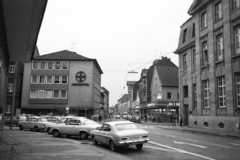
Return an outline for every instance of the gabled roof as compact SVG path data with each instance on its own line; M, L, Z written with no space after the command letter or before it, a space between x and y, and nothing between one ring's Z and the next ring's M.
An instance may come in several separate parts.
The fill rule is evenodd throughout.
M66 50L62 50L64 51L60 51L47 54L39 56L33 57L33 60L60 60L77 61L93 61L96 66L99 70L99 71L102 75L103 73L96 59L93 59L85 57L76 53L77 52L73 52Z
M193 15L194 13L208 2L211 0L194 0L189 9L188 12L189 15Z
M156 66L156 68L157 72L162 84L162 86L171 87L177 87L179 86L178 77L178 67L170 67Z

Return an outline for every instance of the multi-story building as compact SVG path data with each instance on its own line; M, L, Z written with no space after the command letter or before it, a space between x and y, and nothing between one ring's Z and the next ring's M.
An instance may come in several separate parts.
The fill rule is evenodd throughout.
M129 95L128 94L124 94L118 101L118 110L117 108L118 114L122 115L123 114L129 113L130 111L130 109L128 103Z
M178 115L179 110L178 95L178 67L173 63L172 63L170 59L166 57L162 57L162 59L158 59L154 61L152 66L149 67L149 69L143 69L139 83L139 87L138 91L140 100L140 114L142 118L145 114L146 114L150 116L159 116L167 114L170 115ZM138 110L138 106L137 108L134 110Z
M101 87L101 104L100 102L101 107L100 114L103 116L101 117L107 118L107 117L109 113L109 92L105 87Z
M33 59L30 63L24 63L24 70L21 111L22 113L43 114L52 114L56 115L71 114L90 117L96 112L100 110L101 84L101 75L103 73L96 59L91 59L80 55L75 52L74 53L66 50L57 52L35 57Z
M194 0L188 12L191 16L186 22L182 24L178 47L175 53L179 55L179 71L180 107L184 125L188 125L193 127L219 129L237 131L237 127L240 121L239 120L240 96L240 41L240 0L230 0L226 1L222 0Z

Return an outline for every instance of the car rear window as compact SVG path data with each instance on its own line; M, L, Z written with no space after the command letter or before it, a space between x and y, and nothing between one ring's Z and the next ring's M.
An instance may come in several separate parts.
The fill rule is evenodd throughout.
M130 123L128 124L119 124L115 125L116 130L119 131L129 130L140 129L137 125Z

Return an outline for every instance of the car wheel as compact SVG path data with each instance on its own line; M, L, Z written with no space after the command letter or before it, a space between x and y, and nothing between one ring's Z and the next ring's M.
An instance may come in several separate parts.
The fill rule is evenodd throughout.
M47 128L47 133L50 134L51 134L50 129L51 128Z
M143 146L143 144L137 144L136 147L137 149L141 150Z
M97 142L95 137L93 135L92 140L92 141L94 145L98 145L98 142Z
M60 132L58 130L54 130L53 132L53 136L56 137L60 137Z
M40 131L39 130L39 129L36 125L34 128L35 133L36 132Z
M113 151L117 151L117 147L112 140L108 143L110 143L110 149Z
M21 125L19 125L19 130L23 130L23 126Z
M80 138L83 139L87 139L88 138L88 134L86 132L82 131L81 133L80 131Z

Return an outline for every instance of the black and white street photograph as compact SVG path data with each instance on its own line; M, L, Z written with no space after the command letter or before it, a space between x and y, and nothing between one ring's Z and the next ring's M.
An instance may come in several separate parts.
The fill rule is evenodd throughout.
M0 0L0 160L157 160L240 160L240 0L175 0L171 1L163 0Z

